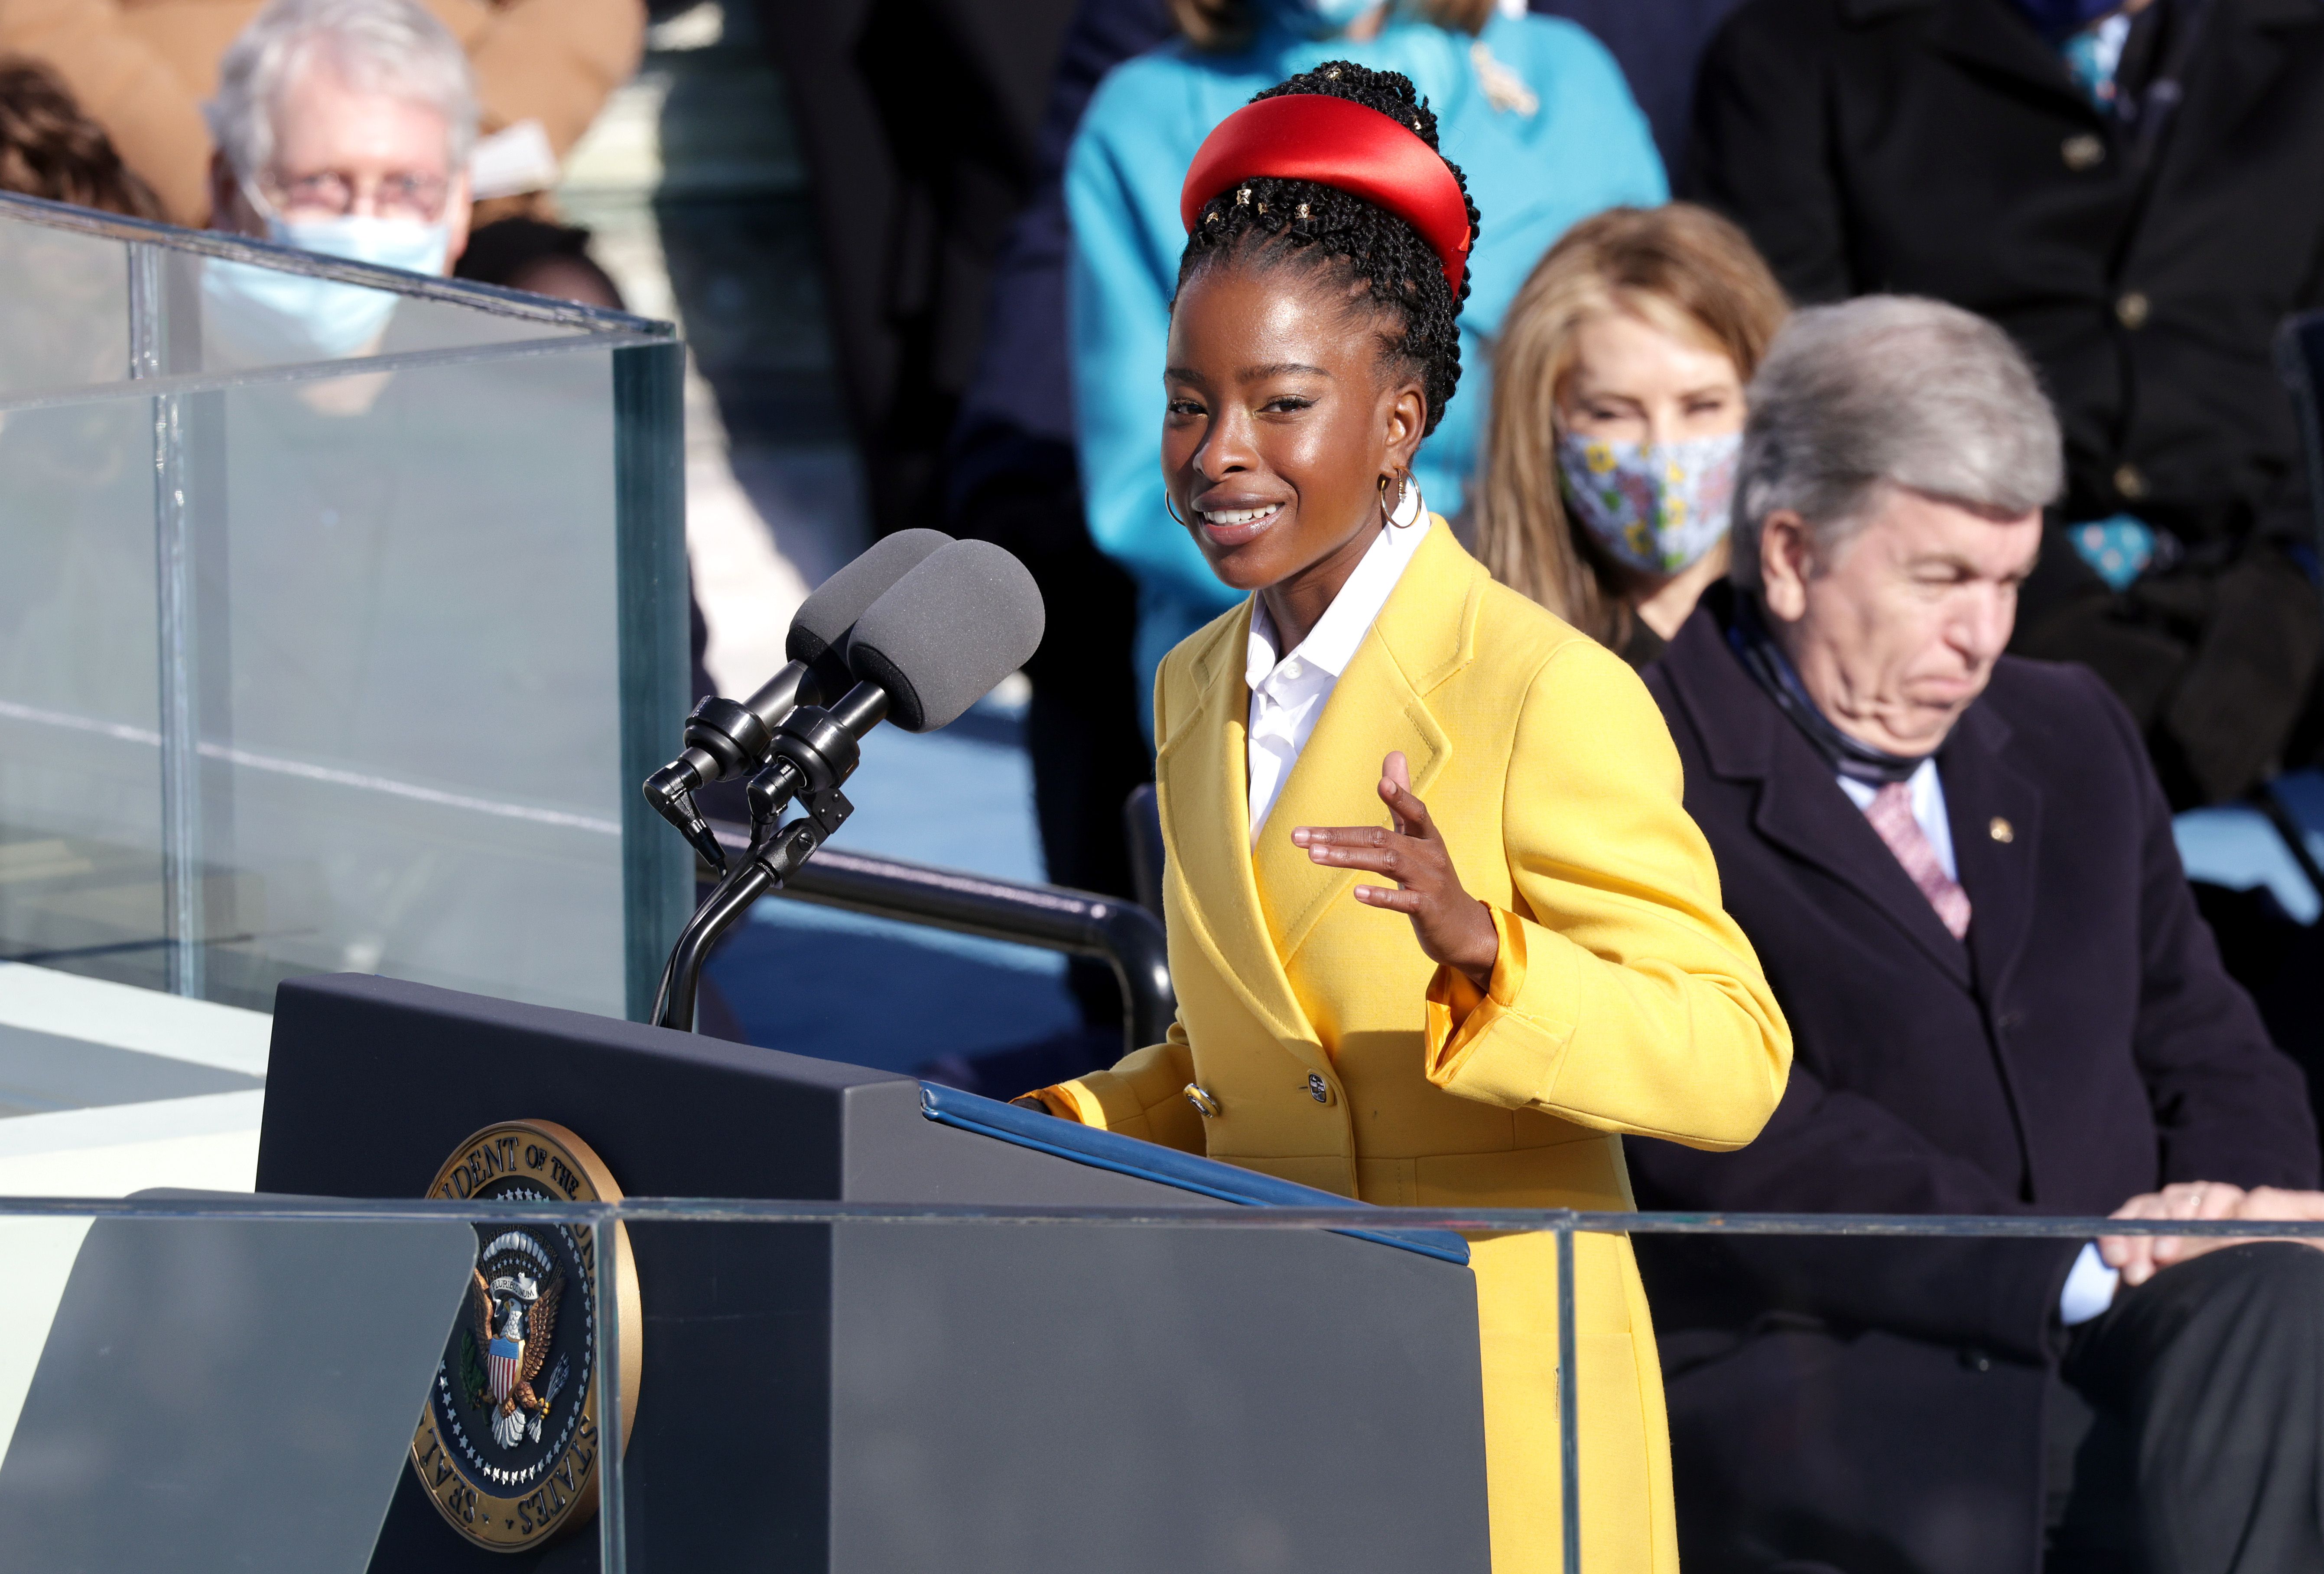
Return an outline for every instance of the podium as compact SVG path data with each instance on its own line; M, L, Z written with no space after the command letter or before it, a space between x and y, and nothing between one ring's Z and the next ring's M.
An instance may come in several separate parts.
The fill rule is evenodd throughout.
M1486 1574L1489 1558L1474 1284L1458 1237L1384 1229L1358 1234L1092 1223L632 1223L628 1229L644 1318L641 1386L625 1463L629 1555L634 1567L966 1574L1316 1570ZM625 1195L1032 1206L1218 1208L1345 1200L883 1072L599 1017L370 977L331 976L285 982L279 992L257 1183L263 1193L417 1198L469 1133L512 1118L554 1121L592 1146ZM445 1523L406 1468L369 1561L373 1571L595 1568L592 1529L512 1555L470 1545Z

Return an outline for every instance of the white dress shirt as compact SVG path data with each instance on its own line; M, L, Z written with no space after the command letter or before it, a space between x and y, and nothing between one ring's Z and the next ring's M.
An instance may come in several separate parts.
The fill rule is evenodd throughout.
M2094 1243L2086 1243L2070 1269L2061 1291L2060 1308L2062 1324L2070 1328L2093 1319L2108 1309L2119 1285L2119 1271L2107 1266ZM1914 817L1949 879L1959 879L1945 798L1936 761L1932 755L1907 778ZM1873 785L1843 776L1837 778L1842 790L1861 809L1868 809L1877 790Z
M1268 815L1336 685L1428 531L1428 519L1416 486L1406 485L1407 506L1397 513L1398 523L1379 532L1334 599L1298 648L1278 658L1278 636L1261 598L1253 597L1245 677L1251 694L1248 720L1249 822L1254 848Z

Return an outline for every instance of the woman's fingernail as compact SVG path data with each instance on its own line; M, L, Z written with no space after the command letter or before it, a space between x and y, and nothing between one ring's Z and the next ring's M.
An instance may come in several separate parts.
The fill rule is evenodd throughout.
M1310 844L1311 838L1307 828L1295 828L1291 834L1292 839L1296 845L1304 847Z

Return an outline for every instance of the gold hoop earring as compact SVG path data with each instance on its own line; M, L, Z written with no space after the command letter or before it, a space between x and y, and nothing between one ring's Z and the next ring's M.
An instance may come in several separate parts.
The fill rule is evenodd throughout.
M1384 475L1379 478L1379 488L1384 527L1397 529L1410 529L1410 525L1399 524L1397 517L1405 509L1411 483L1411 474L1408 466L1403 466L1393 475L1397 484L1396 501L1392 507L1388 502L1388 485L1391 477Z
M1180 515L1175 506L1167 487L1164 500L1166 511L1176 524L1183 529L1188 529L1192 528L1187 520Z

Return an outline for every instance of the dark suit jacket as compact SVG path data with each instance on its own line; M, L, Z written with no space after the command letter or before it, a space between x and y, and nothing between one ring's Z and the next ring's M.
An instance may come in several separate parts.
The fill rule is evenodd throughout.
M2319 0L2159 0L2185 27L2201 12L2180 101L2153 148L2093 106L2070 80L2060 57L2008 0L1747 0L1707 51L1698 87L1686 193L1736 216L1795 298L1814 302L1877 290L1934 296L1990 317L2010 331L2039 364L2065 424L2070 480L2068 517L2090 519L2127 508L2190 540L2246 528L2258 511L2305 537L2299 444L2290 405L2271 363L2271 336L2285 314L2324 302L2324 10Z
M2178 1179L2314 1186L2318 1144L2301 1072L2270 1044L2249 999L2227 977L2181 875L2166 807L2129 718L2086 670L2006 658L1938 754L1960 879L1974 909L1966 943L1955 941L1817 754L1740 667L1716 621L1723 591L1696 613L1647 677L1684 762L1686 805L1715 850L1726 905L1750 937L1794 1030L1796 1057L1783 1104L1756 1143L1720 1155L1633 1137L1627 1146L1641 1207L1745 1211L2105 1215L2131 1196ZM1637 1243L1668 1373L1683 1560L1691 1570L1767 1567L1781 1554L1858 1570L2031 1571L2038 1560L2043 1400L2059 1343L2058 1295L2079 1243L1765 1241L1742 1247L1647 1236Z

